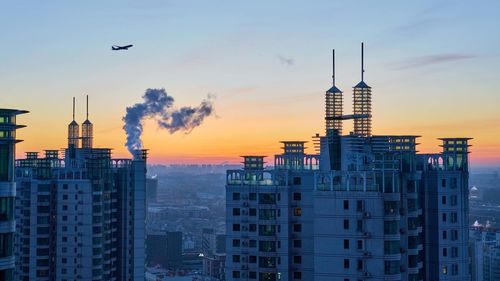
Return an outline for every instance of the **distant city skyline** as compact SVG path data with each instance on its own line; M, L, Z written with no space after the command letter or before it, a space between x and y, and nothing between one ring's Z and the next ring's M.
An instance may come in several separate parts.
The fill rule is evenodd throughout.
M0 30L2 34L0 107L25 109L31 112L18 118L28 127L18 132L18 138L26 140L17 145L17 156L21 157L25 152L65 147L67 124L71 121L72 97L77 99L77 123L85 121L85 94L90 96L90 119L94 125L94 142L96 147L114 147L114 157L128 157L122 120L126 107L138 103L147 88L163 88L176 99L176 106L196 105L209 94L215 95L215 114L188 135L183 133L169 134L156 128L152 122L146 122L143 138L144 147L150 149L150 163L237 163L241 154L257 154L269 156L268 163L280 149L279 139L311 141L313 133L324 133L324 93L331 85L331 48L337 49L336 84L344 93L344 112L351 113L352 88L360 79L359 43L365 42L365 80L372 87L374 135L391 134L417 134L424 137L418 139L420 152L437 152L438 137L472 137L471 165L500 164L500 96L495 91L494 85L499 76L500 44L497 28L500 22L496 14L500 6L497 1L484 1L480 6L464 1L426 1L414 2L386 1L384 6L376 2L316 1L312 6L299 1L238 3L225 1L149 1L145 2L123 1L49 2L28 1L21 3L8 2L0 4ZM129 51L112 52L111 45L135 44ZM352 130L352 123L346 122L344 134Z

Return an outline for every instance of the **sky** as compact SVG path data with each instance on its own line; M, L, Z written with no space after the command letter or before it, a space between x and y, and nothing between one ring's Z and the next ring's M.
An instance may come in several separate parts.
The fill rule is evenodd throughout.
M175 100L176 106L196 106L210 94L215 96L215 113L189 134L178 132L173 134L157 128L152 120L146 121L142 141L150 151L150 163L236 163L241 155L273 155L280 152L280 140L311 140L311 136L324 132L324 93L331 85L331 50L336 49L336 84L344 93L344 113L351 113L352 87L360 81L360 43L365 42L365 80L372 88L373 134L404 134L421 135L419 152L439 152L439 137L472 137L472 163L478 165L500 164L500 94L496 83L500 77L500 1L296 1L112 1L0 1L0 107L26 109L31 113L18 117L18 122L28 126L18 132L18 137L25 140L17 146L18 158L26 152L66 147L67 126L71 120L72 96L77 100L77 123L85 120L85 94L90 98L90 120L94 123L95 146L113 148L114 157L128 157L122 120L127 106L140 102L146 88L164 88ZM129 51L110 51L111 45L135 44ZM343 131L349 131L353 124L346 122Z

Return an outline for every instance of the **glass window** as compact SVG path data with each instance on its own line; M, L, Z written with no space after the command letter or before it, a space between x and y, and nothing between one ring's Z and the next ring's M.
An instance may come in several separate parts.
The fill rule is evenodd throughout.
M276 202L276 196L275 194L265 193L260 193L259 196L259 203L262 204L275 204Z
M262 220L269 220L276 219L276 210L272 209L260 209L259 212L259 219Z
M276 242L274 241L259 241L259 251L264 252L275 252L276 250Z
M398 212L399 206L399 202L397 201L385 201L384 204L384 210L385 214L395 214Z
M8 221L13 219L13 215L14 205L13 207L14 202L14 198L10 197L0 197L0 221Z
M11 159L9 145L5 144L0 144L0 181L10 181L12 177L11 173L14 171L10 171L10 157Z
M271 236L276 234L276 226L274 225L259 225L259 235L266 236Z
M398 221L384 221L384 234L389 235L393 235L398 233L398 228L399 226Z
M259 267L264 268L275 268L276 266L276 258L274 257L259 257Z
M400 272L400 261L384 261L384 273L388 275L397 274L401 273Z
M0 233L0 258L8 257L13 255L13 234L11 233Z
M386 255L390 255L399 254L400 252L400 241L398 240L394 240L396 241L384 241L384 254Z

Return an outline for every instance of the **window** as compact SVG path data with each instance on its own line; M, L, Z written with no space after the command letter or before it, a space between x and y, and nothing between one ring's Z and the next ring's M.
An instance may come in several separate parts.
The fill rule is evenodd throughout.
M294 240L293 243L293 247L296 248L301 248L302 243L301 242L303 241L299 240Z
M233 262L238 263L240 262L240 256L238 255L233 255L232 258Z
M390 255L399 254L400 252L400 242L399 240L395 240L393 241L384 241L384 254L386 255Z
M302 228L301 224L294 224L293 227L293 231L296 232L301 232Z
M11 166L9 165L10 161L12 152L10 150L9 145L5 144L1 144L0 147L0 181L10 181L12 177L12 173L9 168Z
M294 208L294 216L301 216L301 208L297 207L298 208Z
M447 248L443 248L442 251L442 255L443 257L447 257Z
M346 269L348 269L350 266L350 260L348 259L344 259L343 263L343 267Z
M256 240L249 240L249 247L254 248L256 247Z
M240 240L238 239L233 239L233 247L240 247Z
M343 208L344 210L348 210L349 208L349 200L344 200L343 203Z
M257 194L255 193L249 193L249 200L254 201L257 199Z
M0 221L8 221L13 219L14 205L14 198L12 197L0 197Z
M450 198L450 202L451 206L456 206L457 204L457 197L456 195L452 195Z
M266 193L260 193L259 196L259 203L262 204L276 204L276 194Z
M446 196L442 196L442 205L446 205Z
M293 200L300 201L301 199L301 193L299 193L295 192L294 194L293 192Z
M364 228L363 227L363 221L361 220L357 220L356 229L358 232L362 232Z
M448 271L447 266L443 266L442 269L442 273L443 275L447 275Z
M364 268L364 264L363 260L357 260L357 270L363 270Z
M296 279L302 279L302 276L301 272L294 272L293 274L293 278Z
M450 217L451 223L457 223L458 217L456 212L452 212Z
M294 177L293 180L293 184L296 185L301 185L301 177Z
M276 250L276 242L274 241L259 241L259 251L264 252L275 252Z
M249 278L252 279L256 279L257 277L257 275L255 271L250 271L249 274Z
M233 224L233 231L240 231L240 224Z
M257 209L253 208L250 208L249 211L249 215L252 216L256 216L257 212Z
M293 263L297 264L301 264L301 256L293 256Z
M446 222L447 218L447 217L446 213L443 213L442 216L442 221L445 222Z
M0 233L0 258L3 258L8 257L13 255L13 233Z
M398 233L399 223L398 221L384 221L384 234L389 235L394 235Z
M441 184L442 187L446 187L446 179L442 179Z
M391 275L400 273L400 261L384 261L384 274Z
M266 236L272 236L276 234L276 226L274 225L259 225L259 235Z
M348 239L344 239L343 245L344 249L349 249L349 240Z
M233 201L237 201L240 200L240 193L234 193L232 194L233 198Z
M456 264L452 264L452 275L458 275L458 265Z
M256 256L249 256L249 263L256 263L257 259L256 260Z
M233 216L240 216L240 208L233 208Z
M348 221L347 219L343 221L343 228L346 230L350 229L349 228L349 219Z
M262 220L272 220L276 219L276 210L272 209L260 209L259 212L259 219Z
M264 268L275 268L276 266L276 258L274 257L259 257L259 267Z
M233 271L232 274L233 279L234 278L238 278L239 280L240 276L240 271Z
M362 250L364 249L363 244L363 240L357 240L357 248L358 250Z
M358 212L363 211L364 211L364 201L362 200L357 200L356 205L356 209Z
M384 213L387 215L395 215L397 212L399 208L399 202L397 201L384 201Z
M451 250L451 257L458 257L458 248L456 247L452 247Z
M458 230L451 230L451 240L454 241L458 240Z
M257 228L256 224L250 224L249 227L249 231L252 232L256 232Z
M447 232L445 229L442 233L442 239L445 240L447 239Z

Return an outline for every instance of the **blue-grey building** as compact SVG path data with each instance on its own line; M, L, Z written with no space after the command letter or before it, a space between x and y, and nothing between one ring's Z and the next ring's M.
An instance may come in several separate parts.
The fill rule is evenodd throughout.
M16 221L15 222L14 210L16 191L16 186L14 169L15 153L15 144L21 140L16 140L16 130L25 126L16 124L16 116L28 112L23 110L5 109L0 109L0 280L4 280L9 281L13 279L15 265L14 246L14 237Z
M147 154L145 150L136 152L133 159L116 159L111 157L111 148L93 148L93 125L88 119L83 123L81 138L79 134L79 124L74 120L68 125L68 147L62 150L47 150L41 155L37 152L28 152L25 158L16 160L16 173L17 189L16 214L17 224L15 242L16 263L15 280L51 280L58 281L81 280L112 280L143 281L145 268L145 195Z
M244 156L244 169L227 171L226 196L226 250L226 280L313 280L317 281L400 280L466 280L470 279L468 255L468 138L442 138L442 152L434 154L418 154L418 135L372 135L371 89L361 76L362 80L353 87L353 114L345 115L343 111L343 93L335 84L325 93L326 134L316 136L312 145L318 148L318 153L309 154L305 153L306 141L283 141L283 154L275 155L273 168L265 168L264 156ZM353 132L342 135L342 125L345 120L354 120Z

